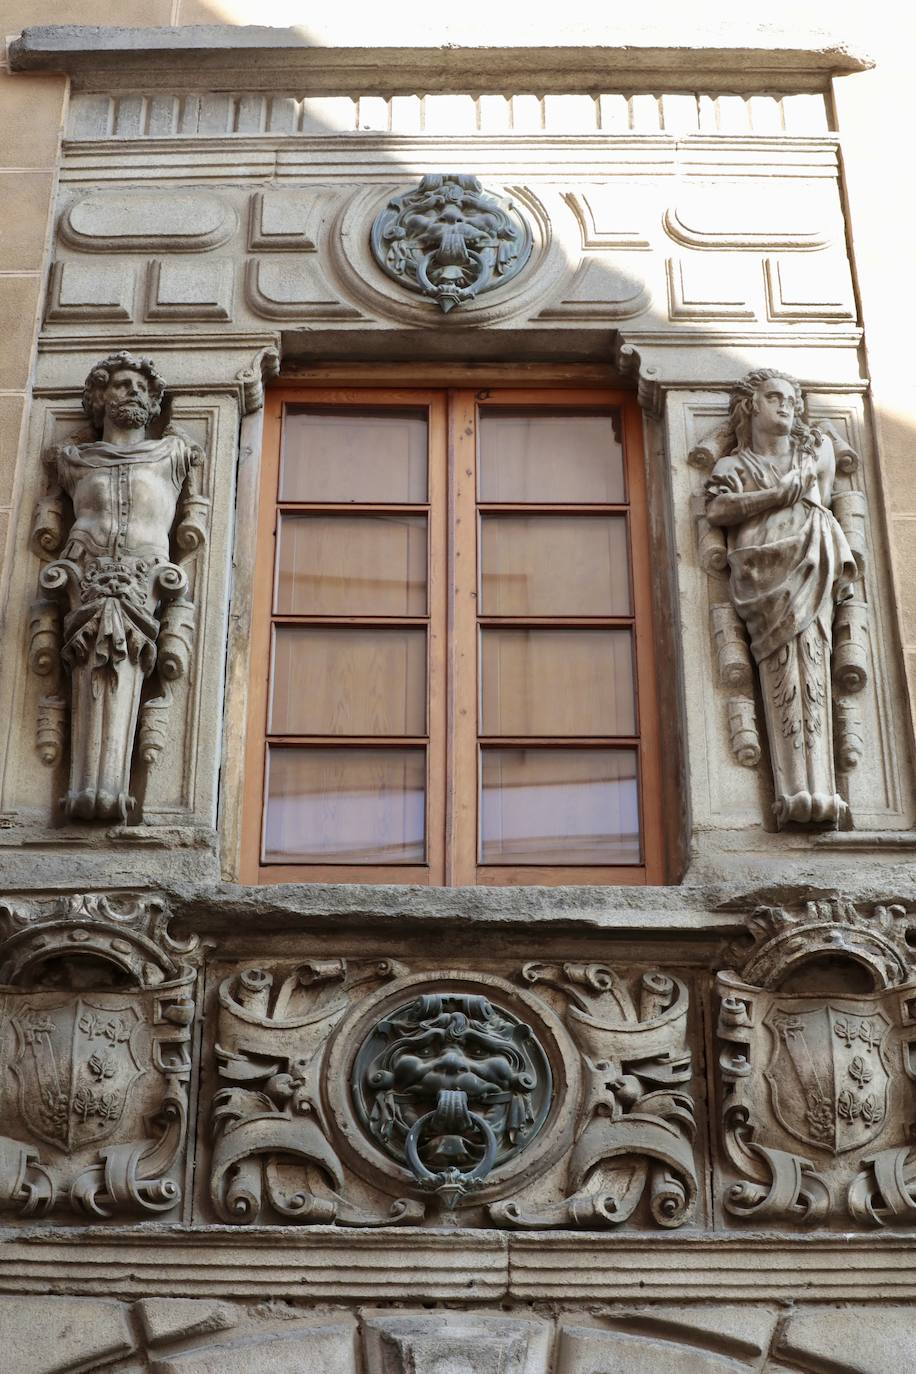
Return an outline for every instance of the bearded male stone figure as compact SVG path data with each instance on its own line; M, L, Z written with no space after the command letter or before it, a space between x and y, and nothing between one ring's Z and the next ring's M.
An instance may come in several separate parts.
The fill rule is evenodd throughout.
M835 606L850 597L858 571L845 534L831 511L836 465L833 441L827 434L802 420L802 393L796 380L769 368L750 372L732 391L725 452L716 462L706 486L707 521L726 530L730 593L735 609L745 624L759 673L775 787L774 815L780 828L788 822L840 824L849 809L836 789L833 741L831 666Z
M70 678L70 779L63 807L68 818L125 822L134 804L130 791L130 771L143 685L157 664L157 644L163 607L180 599L188 586L184 571L171 561L170 540L180 498L187 493L190 472L203 456L187 437L169 426L159 438L147 438L147 429L159 414L165 385L151 360L120 351L101 361L89 373L81 400L97 438L87 442L69 441L47 455L49 494L39 503L32 543L44 557L63 546L59 558L45 567L39 579L43 590L66 603L60 655ZM74 519L65 535L63 492L70 498ZM188 601L177 601L190 612Z

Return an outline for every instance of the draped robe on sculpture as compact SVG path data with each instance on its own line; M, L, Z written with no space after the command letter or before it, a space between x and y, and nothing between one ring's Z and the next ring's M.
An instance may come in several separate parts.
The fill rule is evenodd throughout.
M775 811L778 821L840 821L847 804L837 795L833 749L830 663L835 605L849 597L857 571L845 534L824 501L814 474L794 504L775 507L734 523L727 521L731 601L746 627L759 672L776 789ZM717 460L707 485L707 501L775 488L786 473L772 461L745 448ZM795 443L790 470L801 471L802 453ZM813 455L821 466L827 439Z

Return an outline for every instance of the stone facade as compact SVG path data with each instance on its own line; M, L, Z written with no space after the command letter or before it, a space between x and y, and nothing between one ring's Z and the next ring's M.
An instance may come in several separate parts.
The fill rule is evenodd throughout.
M913 487L875 405L868 310L860 314L851 203L834 115L868 63L841 45L724 40L701 47L491 42L461 51L388 42L385 92L364 74L373 46L306 45L293 30L36 28L12 44L0 94L16 108L11 156L27 205L3 251L0 289L12 307L0 365L0 501L8 518L0 692L0 1212L1 1370L187 1374L298 1368L346 1374L599 1374L622 1371L876 1374L916 1353L907 1304L916 1292L914 758L906 683L911 587L899 574ZM322 377L344 362L387 385L420 360L432 379L537 366L630 389L642 408L647 465L663 741L666 886L448 889L338 884L240 887L241 802L263 405L271 380Z

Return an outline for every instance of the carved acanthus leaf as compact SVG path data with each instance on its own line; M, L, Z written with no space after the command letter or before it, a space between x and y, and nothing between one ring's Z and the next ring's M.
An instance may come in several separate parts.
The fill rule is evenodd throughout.
M565 1199L558 1204L529 1206L515 1199L490 1204L490 1215L498 1224L519 1227L617 1226L630 1219L643 1197L657 1225L679 1227L690 1217L698 1189L693 1153L695 1122L692 1098L686 1090L692 1077L691 1055L686 1047L687 988L679 979L657 971L642 975L635 999L625 981L605 966L525 964L521 975L527 982L545 981L565 994L567 1023L581 1053L585 1069L584 1097L579 1109L579 1128L569 1161Z

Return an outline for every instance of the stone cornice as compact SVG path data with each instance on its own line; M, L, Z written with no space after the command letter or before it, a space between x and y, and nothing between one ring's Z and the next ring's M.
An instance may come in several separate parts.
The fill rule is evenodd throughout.
M352 90L384 93L466 89L469 78L477 88L507 89L519 81L539 92L608 89L608 82L626 87L660 81L686 89L824 89L833 75L866 70L872 60L831 35L809 32L791 35L767 28L739 26L709 34L669 35L666 44L645 29L569 33L565 43L546 33L513 34L508 42L423 44L423 32L399 45L361 46L330 30L321 42L305 38L299 29L225 25L148 28L53 25L27 28L9 47L10 63L13 71L108 72L117 84L183 72L197 82L237 74L248 88L261 75L273 84L284 75L305 75L311 94Z

